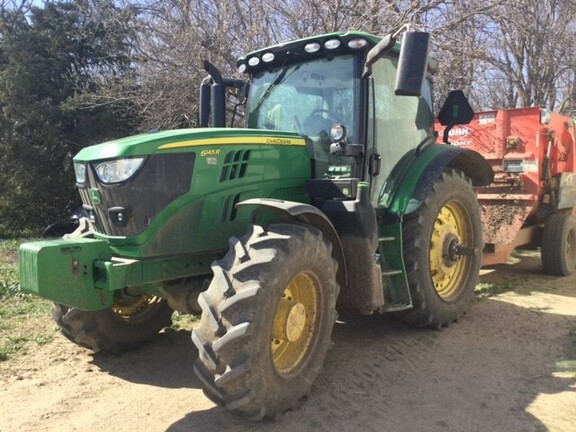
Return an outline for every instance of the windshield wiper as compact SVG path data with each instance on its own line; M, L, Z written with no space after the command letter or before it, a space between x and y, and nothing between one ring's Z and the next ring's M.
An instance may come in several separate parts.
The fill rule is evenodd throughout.
M250 110L258 112L258 111L263 104L271 95L274 88L286 80L296 71L302 66L300 65L295 65L293 69L287 68L288 69L283 69L266 90L258 102L258 103L254 109Z

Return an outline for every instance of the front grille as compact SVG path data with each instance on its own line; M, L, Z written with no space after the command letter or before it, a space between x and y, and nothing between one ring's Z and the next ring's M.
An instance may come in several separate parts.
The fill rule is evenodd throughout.
M161 210L173 201L190 190L195 157L195 153L180 153L175 154L151 155L135 177L123 183L111 185L106 185L99 182L92 168L88 169L88 177L87 184L78 188L85 208L93 214L96 231L112 236L134 236L143 232L151 223ZM90 189L96 189L100 197L100 204L94 203L90 196Z

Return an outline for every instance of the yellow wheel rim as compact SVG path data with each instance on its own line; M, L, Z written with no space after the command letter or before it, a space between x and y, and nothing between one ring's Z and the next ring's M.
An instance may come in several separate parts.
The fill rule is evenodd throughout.
M271 342L272 358L275 369L280 375L287 375L292 373L305 363L306 359L314 340L320 311L319 307L320 295L319 282L311 273L302 272L292 279L284 291L278 304L274 318Z
M115 296L112 306L112 310L118 317L132 321L148 314L149 311L159 304L162 299L161 298L150 294L132 295L122 293Z
M430 267L432 279L437 292L444 301L451 301L456 297L463 286L472 262L472 257L458 254L459 246L473 246L473 240L472 227L468 225L470 219L464 206L457 201L450 201L444 205L437 216L432 233L430 249Z

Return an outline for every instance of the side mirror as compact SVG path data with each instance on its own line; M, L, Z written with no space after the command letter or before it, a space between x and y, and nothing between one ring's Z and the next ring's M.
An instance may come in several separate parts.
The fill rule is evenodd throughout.
M395 95L417 96L421 95L424 80L428 61L429 40L430 34L426 32L413 32L409 31L404 33L402 40L396 82Z
M443 142L448 143L448 135L453 126L463 124L467 124L474 118L474 111L462 90L455 90L450 91L437 117L441 125L445 126L443 137Z

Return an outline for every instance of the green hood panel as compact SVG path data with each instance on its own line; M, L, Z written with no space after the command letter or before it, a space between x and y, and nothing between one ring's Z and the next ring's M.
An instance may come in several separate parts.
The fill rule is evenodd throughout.
M152 257L225 250L229 238L243 232L250 218L251 210L236 209L235 204L246 199L266 197L308 202L304 183L312 177L311 152L306 139L296 133L249 129L211 128L200 128L146 134L105 143L84 149L75 158L76 162L89 163L87 181L79 186L84 205L94 218L97 237L108 242L116 255L127 257ZM146 156L147 160L140 170L126 182L115 184L103 184L96 176L93 165L99 161L132 156ZM118 213L122 213L122 222L115 217ZM97 194L100 200L92 199Z
M80 151L73 159L77 162L83 162L150 155L160 151L165 152L178 152L198 146L231 145L248 145L253 144L291 146L306 146L304 138L295 133L264 130L231 128L200 128L196 129L186 129L165 131L143 134L119 139L88 147Z

